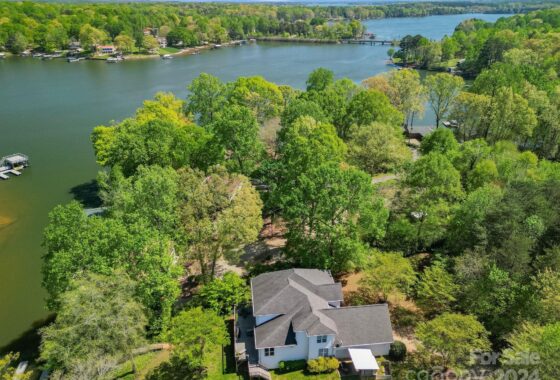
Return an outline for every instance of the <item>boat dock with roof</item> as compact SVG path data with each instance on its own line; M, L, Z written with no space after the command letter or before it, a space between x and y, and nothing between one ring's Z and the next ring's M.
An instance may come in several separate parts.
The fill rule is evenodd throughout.
M7 175L9 174L17 176L22 175L21 170L29 165L29 159L27 155L21 153L17 153L11 155L5 156L0 159L0 179L5 180L11 178Z

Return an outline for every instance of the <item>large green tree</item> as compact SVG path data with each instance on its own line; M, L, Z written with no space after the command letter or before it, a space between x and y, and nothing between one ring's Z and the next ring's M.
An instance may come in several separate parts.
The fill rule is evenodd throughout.
M436 128L439 127L440 121L447 116L451 109L456 98L464 85L464 80L460 77L445 73L440 73L438 74L430 75L426 78L425 83L427 90L429 103L436 117Z
M417 337L426 349L441 356L444 368L450 368L463 367L469 364L471 359L471 353L475 351L487 352L490 348L490 343L488 339L488 333L482 324L474 317L470 315L465 315L448 313L444 313L430 321L419 324L416 330Z
M244 245L254 242L257 238L262 225L261 211L263 202L247 177L237 174L228 173L223 167L216 167L206 174L190 168L180 170L181 203L180 210L182 230L187 241L187 257L196 261L206 282L214 277L218 261L223 258L233 260L237 259Z
M153 100L145 101L142 108L138 109L135 116L112 126L100 126L95 128L92 135L92 139L98 163L104 166L120 166L126 176L133 174L139 165L148 165L171 166L175 168L190 164L203 166L215 159L216 153L210 153L206 146L211 137L204 129L195 125L183 115L184 103L168 93L158 93Z
M301 174L297 180L297 186L283 196L282 202L284 206L282 214L288 223L287 248L288 255L303 266L329 269L338 272L352 268L363 262L367 240L376 241L384 235L387 212L382 201L374 192L369 175L352 167L344 167L337 163L331 162L319 166Z
M69 290L62 295L60 305L55 322L41 330L41 359L45 361L50 369L61 373L64 379L102 379L123 360L130 360L135 371L133 350L145 343L145 329L147 322L143 308L135 297L135 284L124 272L116 271L108 276L87 273L71 281Z
M406 146L404 137L400 128L386 124L380 123L374 123L369 126L364 127L352 132L348 145L348 161L372 175L389 172L393 172L401 169L404 165L412 160L412 151Z
M191 366L195 365L201 367L207 365L208 354L218 347L229 344L229 337L224 320L217 313L212 310L206 310L198 307L182 311L172 319L169 329L161 336L165 341L173 345L172 355L189 362Z
M232 171L247 175L251 174L264 152L264 148L259 136L259 126L253 112L245 106L229 105L218 114L213 122L206 127L214 134L213 141L225 150L226 164Z

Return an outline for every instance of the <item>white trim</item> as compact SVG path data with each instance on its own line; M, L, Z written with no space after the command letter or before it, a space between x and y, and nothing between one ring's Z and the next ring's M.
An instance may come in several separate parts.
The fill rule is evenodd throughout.
M386 344L390 344L394 343L394 340L390 342L368 343L367 343L352 345L342 346L334 347L337 348L346 348L353 347L368 346Z

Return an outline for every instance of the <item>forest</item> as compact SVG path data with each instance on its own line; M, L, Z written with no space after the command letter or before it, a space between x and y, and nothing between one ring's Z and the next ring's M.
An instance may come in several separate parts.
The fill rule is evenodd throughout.
M170 45L182 40L184 46L197 46L205 42L219 44L228 41L263 36L293 37L337 40L359 36L365 31L359 20L387 17L402 17L479 12L517 13L552 6L554 2L506 3L466 3L456 2L448 3L392 4L373 6L320 6L192 3L172 4L149 4L139 3L117 4L106 3L94 4L78 4L31 2L4 2L0 3L0 46L17 54L29 48L50 52L66 49L71 41L80 41L85 49L104 43L119 42L121 46L130 49L129 45L141 47L149 43L143 32L145 28L156 28L161 38L167 38Z
M305 91L269 82L261 77L241 77L226 83L204 72L188 85L188 98L181 99L170 93L158 93L127 119L96 127L90 137L101 168L97 180L104 213L88 217L77 200L52 210L44 236L43 284L48 294L48 308L57 314L55 322L41 329L40 363L60 379L117 379L124 365L134 374L138 360L150 345L163 344L170 356L145 376L149 379L229 379L216 366L222 347L232 343L225 325L234 306L250 301L248 278L265 271L296 267L326 269L341 280L357 279L357 288L344 294L347 306L388 302L396 339L389 357L396 380L422 373L464 374L469 371L490 370L495 379L506 371L521 371L544 380L557 380L560 369L560 92L560 9L538 11L501 20L493 24L467 20L439 45L453 45L448 57L464 59L462 65L474 78L471 84L450 73L430 73L424 78L408 67L371 77L358 84L320 67L308 75ZM220 271L225 262L239 263L245 249L270 236L270 231L284 242L279 252L260 262L244 262L246 276ZM419 142L412 138L415 117L428 110L436 114L436 127ZM473 357L473 352L498 352L499 361L488 368ZM519 361L529 353L538 360ZM442 124L453 119L450 129Z

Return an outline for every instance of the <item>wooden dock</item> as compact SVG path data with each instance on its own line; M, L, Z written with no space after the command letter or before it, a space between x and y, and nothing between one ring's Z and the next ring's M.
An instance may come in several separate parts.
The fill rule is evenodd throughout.
M5 180L11 178L7 175L10 174L15 176L19 176L23 173L20 171L29 165L29 160L28 156L20 153L16 153L11 155L0 158L0 179Z
M392 45L396 44L396 41L389 40L367 39L347 39L349 40L344 40L341 42L348 44L353 44L368 45L372 46L379 45L385 46L383 45Z

